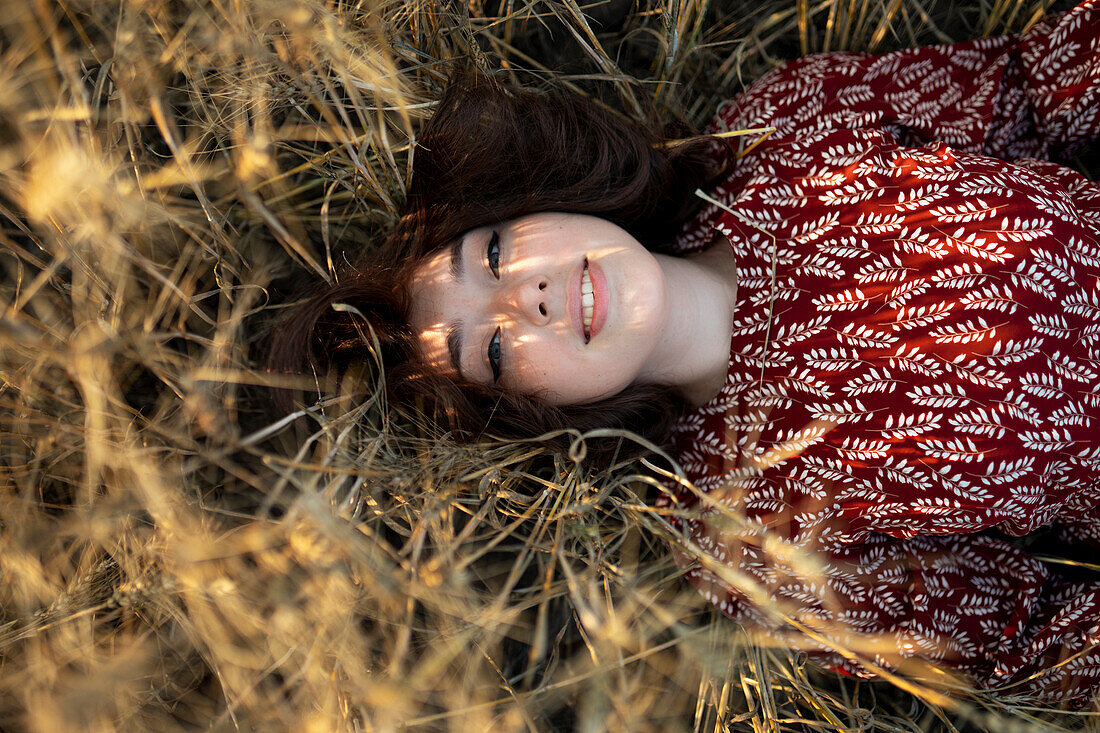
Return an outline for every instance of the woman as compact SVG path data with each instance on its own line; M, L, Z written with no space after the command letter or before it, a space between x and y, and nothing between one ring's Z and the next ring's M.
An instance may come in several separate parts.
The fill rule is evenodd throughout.
M425 406L462 433L534 436L555 428L626 427L672 445L687 477L659 499L694 555L675 552L688 577L723 613L765 629L807 631L824 663L861 676L892 667L919 674L919 662L961 670L982 686L1041 699L1083 702L1100 689L1100 582L1093 574L1074 581L1004 539L1053 526L1067 544L1100 546L1100 186L1047 159L1100 136L1100 2L1090 0L1022 35L875 56L837 53L797 60L765 76L720 110L710 132L772 126L775 132L732 162L714 139L667 146L658 135L604 115L577 99L509 92L469 78L452 86L418 144L406 215L382 252L332 289L314 296L280 331L273 362L282 368L345 367L370 360L376 338L392 399ZM862 648L864 662L829 652L837 646Z

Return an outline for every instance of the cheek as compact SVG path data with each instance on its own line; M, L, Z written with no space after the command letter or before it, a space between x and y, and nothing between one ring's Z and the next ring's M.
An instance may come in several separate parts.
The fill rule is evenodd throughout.
M564 369L556 375L550 377L555 393L560 395L559 404L577 404L594 402L617 394L635 382L638 372L634 364L618 355L611 356L603 354L592 358L582 366L570 369Z
M574 373L578 371L576 365L578 357L565 348L564 344L541 340L531 340L516 347L513 353L513 364L514 388L526 394L531 394L547 388L558 389L561 383L574 379Z
M585 354L563 345L543 342L538 344L531 343L516 352L514 380L510 387L524 394L540 396L553 404L563 405L590 402L616 393L630 383L621 372L620 361L597 352Z

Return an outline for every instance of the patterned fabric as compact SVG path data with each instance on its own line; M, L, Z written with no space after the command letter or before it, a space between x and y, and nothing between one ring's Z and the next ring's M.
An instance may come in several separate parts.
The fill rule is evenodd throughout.
M689 480L658 503L691 510L672 521L705 555L685 576L731 618L778 633L800 623L852 646L872 637L891 640L867 654L880 667L910 671L921 660L959 669L980 685L1044 700L1084 701L1100 687L1100 572L1070 579L1059 565L1040 562L1008 539L1058 524L1066 541L1100 546L1100 186L1065 167L1037 159L1100 137L1100 3L1093 0L1022 35L882 55L830 54L799 59L765 76L721 109L711 131L775 125L776 133L741 159L732 177L707 194L722 206L709 205L678 240L683 252L702 249L724 235L736 253L739 281L728 378L720 394L676 426L676 454ZM836 655L823 654L827 665L868 677L872 670ZM762 610L776 603L789 605L787 626Z

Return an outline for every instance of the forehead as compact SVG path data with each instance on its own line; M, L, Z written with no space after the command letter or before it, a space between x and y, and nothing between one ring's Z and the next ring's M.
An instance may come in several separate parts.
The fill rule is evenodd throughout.
M410 308L409 317L410 325L418 339L422 359L431 366L445 372L452 372L447 345L447 339L454 315L450 313L449 305L456 285L450 274L451 245L449 244L433 254L414 269L409 281Z

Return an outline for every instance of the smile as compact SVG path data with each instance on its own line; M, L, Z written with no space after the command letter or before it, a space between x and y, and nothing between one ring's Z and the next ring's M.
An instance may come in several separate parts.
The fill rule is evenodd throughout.
M579 333L586 344L598 336L607 320L609 291L606 277L598 262L590 261L586 256L576 281L573 317Z
M581 290L582 322L584 335L586 344L591 338L591 329L592 325L595 299L593 293L593 288L589 271L588 262L586 258L581 277Z

